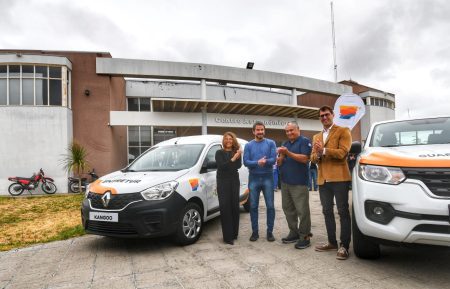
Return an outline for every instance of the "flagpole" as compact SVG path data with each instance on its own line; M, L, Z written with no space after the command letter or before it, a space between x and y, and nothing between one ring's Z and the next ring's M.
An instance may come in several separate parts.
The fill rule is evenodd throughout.
M331 8L331 17L332 33L332 37L333 55L334 73L334 82L337 83L337 70L336 55L336 51L335 36L334 17L333 5L333 1L330 2Z

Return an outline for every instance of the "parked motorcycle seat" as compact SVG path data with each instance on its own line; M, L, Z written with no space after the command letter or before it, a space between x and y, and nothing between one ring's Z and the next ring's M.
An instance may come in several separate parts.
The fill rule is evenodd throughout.
M19 180L24 180L33 181L36 179L33 177L29 178L31 177L14 177L17 178Z
M69 181L73 181L78 182L79 179L77 178L69 177ZM82 182L86 182L87 180L87 178L82 178L81 180Z

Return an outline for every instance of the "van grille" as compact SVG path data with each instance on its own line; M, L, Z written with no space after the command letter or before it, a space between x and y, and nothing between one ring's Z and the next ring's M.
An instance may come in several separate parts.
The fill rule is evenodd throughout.
M105 208L103 205L102 199L100 199L104 196L102 194L98 194L91 192L89 192L87 197L90 201L93 208L105 210L118 210L122 209L128 205L129 203L137 201L142 201L143 199L142 195L139 193L125 194L111 195L111 198L107 207Z
M450 197L450 168L402 168L404 173L407 178L419 180L423 182L434 195L441 197Z
M129 235L137 235L138 233L134 227L130 224L122 223L113 223L107 222L91 221L87 221L86 228L86 230L99 233L102 234L108 234Z

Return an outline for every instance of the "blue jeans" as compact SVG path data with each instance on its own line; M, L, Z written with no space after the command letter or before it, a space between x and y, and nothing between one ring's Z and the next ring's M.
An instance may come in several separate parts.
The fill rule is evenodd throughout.
M274 190L276 190L278 186L278 169L274 169L273 172L273 186Z
M274 193L273 174L255 175L249 174L250 206L250 214L252 226L252 231L258 234L258 211L260 191L264 192L263 193L267 210L267 232L272 233L273 231L275 215L274 198Z
M309 170L309 176L310 174L309 181L309 190L312 190L317 191L317 186L318 188L317 181L317 170Z

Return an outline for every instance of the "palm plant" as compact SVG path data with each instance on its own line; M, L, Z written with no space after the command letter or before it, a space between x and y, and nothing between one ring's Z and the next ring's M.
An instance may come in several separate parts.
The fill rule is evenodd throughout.
M72 141L68 148L68 153L64 155L64 157L61 161L65 170L70 174L70 172L74 172L78 178L78 182L80 192L82 192L82 185L81 178L83 173L89 168L89 164L87 160L87 156L88 154L86 150L82 145L75 141Z

